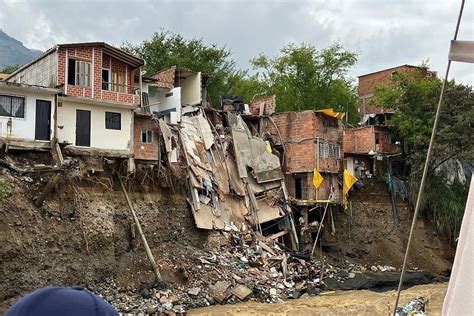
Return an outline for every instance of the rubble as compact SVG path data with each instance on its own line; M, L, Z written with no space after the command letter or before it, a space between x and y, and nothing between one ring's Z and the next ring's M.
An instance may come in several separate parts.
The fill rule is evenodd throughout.
M395 315L398 316L419 315L426 315L426 305L427 305L429 301L427 298L423 297L418 297L402 307L397 307Z
M121 312L128 313L146 312L154 308L156 312L170 311L179 314L189 309L217 304L233 304L243 301L252 301L270 303L280 302L289 299L303 298L318 295L332 289L326 283L329 278L333 282L341 283L353 278L368 267L344 261L341 266L334 266L326 260L304 260L304 253L287 252L285 246L272 239L263 236L258 233L246 230L243 232L231 230L218 232L212 238L216 241L210 249L201 251L195 250L191 257L186 259L182 254L174 253L176 264L185 270L185 275L188 280L186 284L169 283L167 289L161 289L155 286L144 286L140 289L122 288L110 279L92 289L102 295ZM184 258L179 263L177 258Z

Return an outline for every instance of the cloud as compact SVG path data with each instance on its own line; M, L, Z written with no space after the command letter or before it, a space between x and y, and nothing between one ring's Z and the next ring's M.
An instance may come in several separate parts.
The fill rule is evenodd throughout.
M444 73L449 44L452 37L459 8L458 1L435 0L431 1L405 0L394 1L362 0L327 1L322 0L306 1L219 1L215 0L179 1L128 0L112 1L87 0L83 1L67 0L63 1L41 0L36 1L0 0L0 25L7 33L20 40L28 47L44 50L58 43L99 40L119 45L126 41L139 44L161 28L179 32L184 36L202 38L207 42L226 46L233 51L233 57L241 68L249 67L248 61L261 52L271 55L276 55L281 47L291 42L299 43L305 41L322 48L338 40L348 49L360 53L358 63L351 73L352 77L401 64L418 64L428 59L432 69ZM474 40L474 25L468 21L474 21L473 2L467 1L459 38ZM474 85L474 66L467 64L457 64L452 67L450 78Z

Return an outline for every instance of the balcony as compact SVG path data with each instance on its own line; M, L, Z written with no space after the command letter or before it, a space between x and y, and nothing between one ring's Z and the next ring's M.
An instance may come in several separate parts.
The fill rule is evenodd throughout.
M375 147L377 153L386 154L396 154L401 152L401 150L400 146L396 144L380 143L381 144L376 144Z
M141 104L140 103L139 88L134 86L103 81L101 87L101 99L108 101L112 101L137 105Z

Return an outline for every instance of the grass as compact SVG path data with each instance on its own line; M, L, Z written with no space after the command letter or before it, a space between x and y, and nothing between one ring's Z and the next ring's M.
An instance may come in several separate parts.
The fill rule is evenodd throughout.
M9 195L10 195L12 187L9 180L7 178L1 177L0 178L0 202L4 202Z

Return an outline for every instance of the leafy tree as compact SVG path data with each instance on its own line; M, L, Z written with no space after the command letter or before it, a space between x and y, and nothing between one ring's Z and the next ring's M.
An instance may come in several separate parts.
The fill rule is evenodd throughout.
M1 70L0 71L1 73L5 73L10 74L17 70L18 68L19 70L20 65L16 64L18 65L14 65L6 66Z
M312 45L305 43L298 45L290 44L282 48L279 55L275 57L271 57L261 54L251 62L257 73L253 76L245 78L248 90L277 95L277 110L281 111L315 109L332 107L337 110L351 113L350 117L357 122L357 115L358 99L356 90L347 76L348 71L357 62L357 54L345 50L340 43L336 43L324 49L318 50Z
M433 157L430 164L426 189L424 193L423 209L432 215L439 229L444 232L452 239L456 237L461 223L468 190L468 182L463 184L456 182L449 184L446 180L446 176L440 171L439 167L448 160L453 159L474 164L474 138L472 137L474 117L474 93L471 86L463 85L450 81L447 85L444 103L440 117L440 122L436 136L433 151ZM431 135L431 131L442 84L441 80L432 78L424 77L421 72L413 72L405 74L399 74L393 81L393 85L376 88L375 97L375 102L383 107L394 108L396 112L392 122L396 127L404 145L408 175L413 192L418 192L418 187Z
M124 48L142 58L146 61L145 70L147 75L152 75L164 69L175 66L205 73L209 75L210 79L208 87L209 94L212 102L216 107L219 103L219 98L221 94L228 92L228 80L233 77L237 76L235 65L235 61L230 58L231 52L225 47L220 47L214 44L207 45L202 39L185 39L182 35L168 31L162 30L154 34L150 40L146 40L137 45L126 43Z

